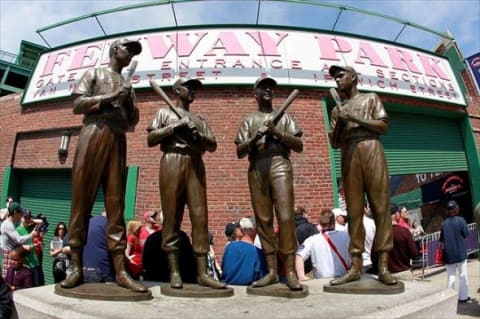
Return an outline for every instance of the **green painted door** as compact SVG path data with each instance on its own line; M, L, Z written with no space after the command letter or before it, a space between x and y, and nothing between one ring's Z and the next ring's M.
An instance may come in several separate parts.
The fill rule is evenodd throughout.
M407 113L389 112L389 129L388 134L381 137L387 159L390 175L414 174L419 173L432 173L466 171L468 168L464 145L458 121L451 119L418 114ZM340 151L334 149L334 165L337 175L341 177Z
M54 235L55 228L58 222L64 221L68 226L69 222L71 203L71 169L53 169L51 170L22 170L19 172L20 188L20 199L22 207L31 209L34 215L41 213L46 214L49 224L48 230L44 238L43 261L42 265L45 276L46 284L53 284L52 265L53 259L49 253L50 243ZM93 210L93 214L96 215L102 211L104 206L103 193L100 187Z

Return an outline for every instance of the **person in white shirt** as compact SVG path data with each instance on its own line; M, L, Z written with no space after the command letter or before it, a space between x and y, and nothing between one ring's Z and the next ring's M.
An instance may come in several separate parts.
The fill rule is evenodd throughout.
M338 230L342 231L346 231L347 215L347 211L341 208L335 208L331 211L333 211L335 218L335 229Z
M26 212L21 208L20 204L16 202L11 202L8 208L8 218L1 224L1 228L0 243L3 250L2 276L5 278L10 261L9 253L15 246L22 245L33 237L37 235L37 231L34 229L33 231L26 235L21 236L17 231L16 228L20 223L23 216ZM33 246L28 248L31 249L34 247Z
M372 268L371 253L376 231L375 223L371 216L372 216L368 202L364 202L364 207L363 224L365 231L364 251L362 255L363 272L365 272ZM345 231L349 232L348 231L348 222L345 226Z
M8 210L9 204L13 202L13 198L9 196L8 196L6 200L5 208L0 209L0 223L6 219L8 215Z
M371 215L369 204L365 202L364 209L363 223L365 230L365 240L364 244L365 250L362 254L363 264L363 271L365 272L372 267L371 255L371 251L376 232L376 228L374 220L370 217Z
M304 261L311 257L313 267L314 279L338 277L346 274L348 267L351 261L348 249L349 243L349 237L347 232L341 231L335 229L335 218L333 210L323 210L320 214L320 224L322 227L322 232L307 238L303 244L298 249L296 253L296 270L299 280L310 280L305 276Z

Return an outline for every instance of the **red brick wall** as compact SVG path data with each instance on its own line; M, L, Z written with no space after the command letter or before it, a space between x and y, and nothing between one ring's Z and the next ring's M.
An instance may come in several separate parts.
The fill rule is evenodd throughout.
M217 152L204 154L207 176L207 190L209 214L209 227L214 233L218 245L222 248L225 241L223 230L226 223L252 214L246 174L248 165L247 158L238 161L233 141L239 125L244 115L257 109L251 88L207 88L199 92L197 99L191 106L192 111L204 117L218 140ZM1 143L0 160L0 184L3 179L4 167L9 166L14 148L13 168L54 168L71 167L76 144L78 131L71 136L68 155L65 162L60 161L57 152L64 129L81 126L82 116L72 114L72 101L51 102L24 108L19 106L19 95L11 95L0 99L0 117L2 121L0 132ZM311 90L303 90L288 112L296 118L304 133L304 151L299 154L293 153L291 158L294 168L296 204L307 206L312 214L312 219L317 219L320 209L333 206L333 198L327 140L322 109L320 105L320 92ZM145 210L160 210L160 203L158 184L158 170L161 154L159 147L149 148L146 142L146 129L159 107L166 107L156 95L149 91L137 93L137 97L141 113L140 121L133 132L128 133L128 165L139 166L136 213L140 217ZM283 88L276 91L276 104L280 104L290 94L290 89ZM184 227L188 234L190 228L188 214L184 219ZM15 143L17 131L18 134L16 148Z
M238 127L244 115L257 109L251 88L207 88L199 92L197 99L192 105L191 110L206 119L217 139L219 149L214 153L208 153L204 155L207 173L207 190L209 214L209 227L214 233L217 251L221 253L225 241L223 230L226 223L252 214L246 174L248 163L247 159L237 160L233 141ZM20 94L14 94L0 98L0 183L3 182L4 168L11 164L13 151L13 168L54 168L71 167L77 139L78 130L73 133L70 142L68 155L65 162L60 160L57 152L64 129L81 126L82 116L72 114L72 103L68 100L46 103L23 108L19 106ZM330 162L328 152L327 135L320 99L327 91L302 89L300 94L288 111L296 118L304 133L304 150L301 154L293 153L291 158L294 168L294 173L296 204L306 206L310 211L313 221L317 221L319 212L322 208L333 207L333 195ZM128 165L135 165L139 167L136 213L139 218L145 210L160 210L160 201L158 186L158 170L161 153L158 147L148 148L146 141L146 129L158 108L167 106L149 90L137 94L141 114L140 121L134 132L128 132ZM464 113L464 108L423 100L414 100L396 96L382 96L384 103L395 103L414 104L420 108L433 108ZM476 136L478 149L480 149L480 98L475 94L471 94L468 108ZM288 95L292 89L282 88L276 91L276 105L280 104ZM473 86L468 74L463 73L469 92L473 92ZM188 215L185 215L183 228L189 233L190 227Z

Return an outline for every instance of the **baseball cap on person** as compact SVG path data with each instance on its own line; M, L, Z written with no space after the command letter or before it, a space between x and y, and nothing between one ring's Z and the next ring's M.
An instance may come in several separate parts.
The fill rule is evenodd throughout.
M193 79L186 77L179 77L181 78L177 79L173 86L174 91L175 90L182 86L187 86L191 87L195 89L198 89L202 87L202 82L197 79Z
M329 74L333 77L340 71L345 71L353 74L357 74L357 73L353 67L349 66L345 66L331 65L329 69Z
M230 237L234 233L235 229L240 228L240 224L237 222L232 222L230 223L226 224L224 232L226 237Z
M455 209L455 208L459 206L457 205L456 201L452 200L448 202L446 206L446 209L450 211L451 210Z
M33 217L32 215L32 211L29 209L27 208L23 210L23 217Z
M133 41L126 38L122 38L117 40L116 40L111 44L110 48L113 48L119 45L122 45L126 47L131 54L136 55L140 54L142 51L142 47L139 41Z
M391 204L391 209L390 207L391 213L391 215L393 215L397 213L398 211L399 213L400 208L399 206L395 204Z
M244 230L253 229L254 227L254 225L251 219L246 217L243 217L239 222L240 228Z
M347 216L347 212L344 210L340 208L333 208L332 211L333 212L335 217L342 216Z
M151 211L146 211L144 214L144 219L145 221L149 221L150 217L151 218L155 219L157 215L157 212Z
M276 87L277 83L273 78L269 77L259 77L254 84L254 89L255 89L262 83L268 83L272 85L274 87Z
M24 210L20 205L18 202L11 202L8 208L9 214L9 215L13 215L14 212L17 211L21 212L23 216L24 212Z

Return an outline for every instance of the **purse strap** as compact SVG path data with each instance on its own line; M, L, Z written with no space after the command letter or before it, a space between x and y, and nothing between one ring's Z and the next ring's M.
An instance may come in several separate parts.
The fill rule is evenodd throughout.
M348 267L346 262L342 255L339 252L337 248L333 242L330 237L326 232L322 232L323 235L326 240L332 249L336 254L339 258L346 271L348 271Z

